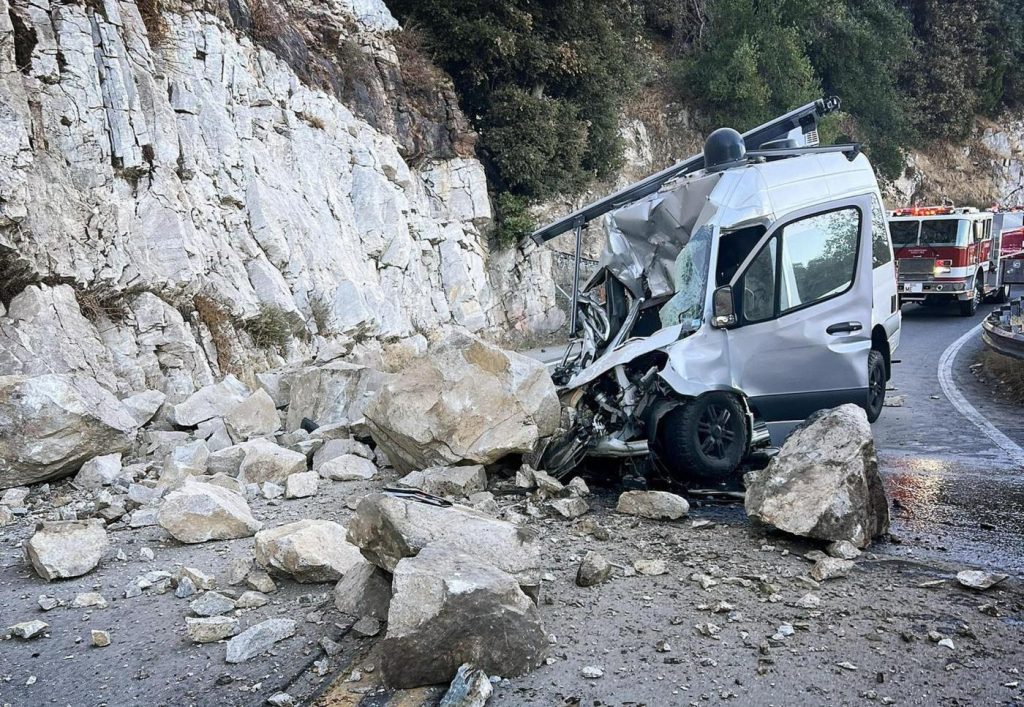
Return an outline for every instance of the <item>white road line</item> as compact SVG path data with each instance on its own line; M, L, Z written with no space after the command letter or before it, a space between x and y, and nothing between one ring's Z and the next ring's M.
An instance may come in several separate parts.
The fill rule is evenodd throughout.
M957 411L976 426L1010 457L1011 462L1024 466L1024 450L1000 431L979 412L974 406L970 404L954 383L952 371L956 356L967 342L976 336L983 326L979 324L950 345L941 356L938 368L938 377L943 392Z

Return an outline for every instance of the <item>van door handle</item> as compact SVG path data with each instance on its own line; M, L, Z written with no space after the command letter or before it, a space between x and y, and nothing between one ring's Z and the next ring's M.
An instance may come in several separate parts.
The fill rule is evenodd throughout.
M844 322L831 325L826 330L826 334L833 335L844 333L851 333L861 331L863 328L862 324L858 322Z

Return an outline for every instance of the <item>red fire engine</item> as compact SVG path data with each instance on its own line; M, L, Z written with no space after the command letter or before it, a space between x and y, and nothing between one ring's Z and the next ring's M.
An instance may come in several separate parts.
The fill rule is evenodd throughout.
M972 316L985 298L1001 303L1008 300L1010 284L1004 282L1001 264L1002 250L999 245L1000 226L994 228L994 214L971 208L958 208L950 206L904 208L891 212L889 223L898 269L898 290L901 303L914 302L927 306L938 306L956 301L962 316Z

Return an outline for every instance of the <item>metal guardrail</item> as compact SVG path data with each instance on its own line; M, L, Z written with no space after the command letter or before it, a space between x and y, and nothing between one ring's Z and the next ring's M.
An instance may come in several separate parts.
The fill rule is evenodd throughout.
M1003 355L1024 361L1024 317L1022 317L1022 298L1017 298L993 311L983 322L982 337L985 344L992 350Z

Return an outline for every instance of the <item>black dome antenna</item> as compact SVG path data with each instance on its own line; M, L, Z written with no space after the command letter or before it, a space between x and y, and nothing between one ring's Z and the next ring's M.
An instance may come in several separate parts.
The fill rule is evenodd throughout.
M746 163L746 146L743 136L737 131L731 128L719 128L709 135L704 146L704 158L707 172L714 172L721 171L742 164Z

